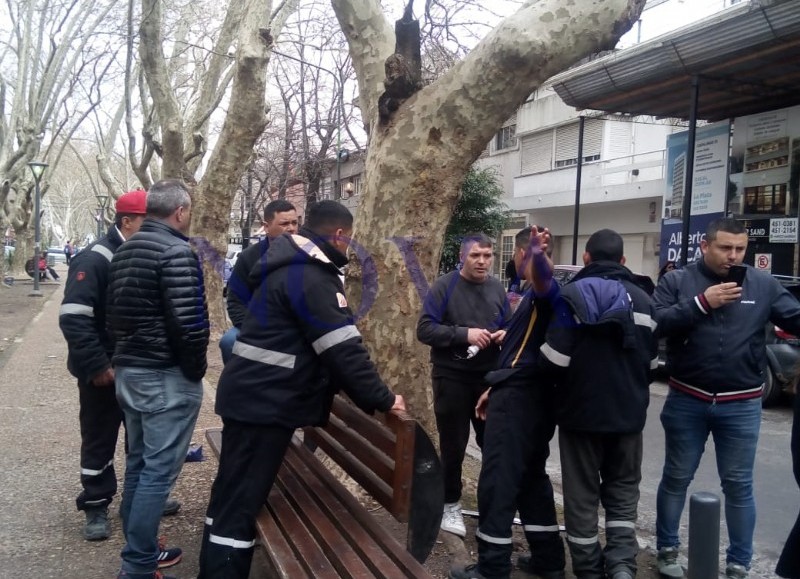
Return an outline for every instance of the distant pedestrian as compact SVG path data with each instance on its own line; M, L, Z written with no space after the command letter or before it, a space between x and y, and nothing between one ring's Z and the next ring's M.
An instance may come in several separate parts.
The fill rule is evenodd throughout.
M643 442L642 433L646 419L652 370L657 368L657 343L655 339L655 311L646 288L640 286L636 277L625 265L623 239L616 231L604 229L591 234L583 255L584 268L560 291L565 308L556 308L559 315L550 321L546 342L541 348L543 367L554 375L559 396L558 419L566 533L574 574L580 579L632 579L636 576L638 545L635 528L639 495ZM605 514L605 546L601 548L598 532L598 507L601 503Z
M71 262L73 252L73 248L70 240L68 239L63 249L67 266L69 266Z
M483 376L494 368L505 333L505 327L511 313L504 286L490 275L493 258L493 241L484 233L467 234L462 242L460 252L461 268L444 275L435 281L424 301L422 312L417 325L417 339L431 347L432 379L434 409L439 439L445 489L442 529L462 537L466 535L460 501L462 492L462 467L472 424L478 446L482 446L484 423L475 417L474 408L481 395L488 387Z
M770 275L747 266L743 282L729 281L731 267L742 265L748 243L747 229L736 219L722 218L711 222L701 243L702 258L665 275L659 283L654 295L659 334L667 337L667 367L670 389L661 414L666 450L662 477L658 488L656 528L659 572L666 577L681 578L683 572L678 560L680 522L688 487L700 462L709 434L713 435L717 466L725 499L725 514L729 538L726 560L726 576L731 579L747 578L752 557L756 510L753 492L753 470L761 420L761 401L766 369L765 324L770 321L795 334L800 333L800 303Z
M666 262L658 272L657 281L660 282L663 277L668 273L676 269L676 263L670 260Z
M128 438L125 479L121 513L125 540L119 577L129 579L153 579L158 569L179 563L182 553L178 548L167 549L159 542L159 521L169 493L183 465L193 433L203 396L202 380L207 368L206 354L209 336L209 323L201 265L186 236L190 228L192 205L188 187L178 180L163 180L152 185L147 194L147 216L138 232L120 247L112 260L108 293L108 318L116 341L113 359L118 402L124 412Z
M233 325L221 338L219 344L223 363L227 363L231 356L233 347L247 313L250 300L256 288L262 283L266 265L265 257L271 240L284 233L295 234L298 228L298 218L295 207L288 201L279 199L269 202L264 209L264 226L266 237L249 246L240 253L229 278L226 302L228 315Z
M43 279L47 279L48 274L52 280L58 281L60 277L53 267L49 265L47 260L48 254L47 250L43 250L39 260L39 271L42 272Z
M59 324L68 346L68 368L78 381L80 410L79 415L81 438L80 470L82 490L76 501L78 511L85 511L86 521L82 534L86 540L105 540L112 534L108 518L108 508L117 490L114 456L123 415L116 398L114 383L114 370L111 360L114 348L113 339L106 326L106 296L111 258L124 241L138 231L146 211L146 192L140 190L125 193L117 200L114 224L105 235L71 261L59 317Z

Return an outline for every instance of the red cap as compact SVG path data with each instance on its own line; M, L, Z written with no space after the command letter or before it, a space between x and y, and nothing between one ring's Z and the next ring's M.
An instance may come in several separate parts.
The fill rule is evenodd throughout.
M146 192L143 190L134 190L123 194L116 200L116 213L121 214L146 214Z

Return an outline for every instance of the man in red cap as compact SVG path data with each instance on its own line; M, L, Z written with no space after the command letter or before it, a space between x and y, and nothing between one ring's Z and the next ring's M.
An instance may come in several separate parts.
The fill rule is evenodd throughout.
M74 256L70 264L59 317L59 324L68 345L68 369L77 378L80 404L79 418L81 433L81 482L83 490L76 499L77 508L85 512L86 522L83 532L85 540L103 540L109 538L111 530L108 520L108 507L117 491L117 482L113 462L119 430L124 418L115 395L115 376L111 361L114 345L111 333L106 330L106 296L110 265L113 255L122 243L139 230L146 214L146 191L136 190L122 194L117 200L115 219L107 234ZM177 501L169 501L165 508L165 514L174 514L181 507Z

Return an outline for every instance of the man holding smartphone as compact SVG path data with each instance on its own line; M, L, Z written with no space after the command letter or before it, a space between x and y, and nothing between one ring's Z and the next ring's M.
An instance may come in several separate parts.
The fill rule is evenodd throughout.
M794 333L800 332L800 303L770 275L742 264L749 240L743 224L729 217L711 221L701 244L702 258L680 269L667 273L659 282L654 298L659 333L667 338L667 366L670 390L661 413L666 449L664 469L658 490L656 524L659 573L665 577L683 578L683 570L678 562L679 544L678 530L687 490L701 459L709 433L714 437L717 464L725 499L725 514L729 537L726 572L727 578L742 579L747 578L752 556L752 544L756 513L753 492L753 470L761 416L761 401L766 363L764 326L769 321Z

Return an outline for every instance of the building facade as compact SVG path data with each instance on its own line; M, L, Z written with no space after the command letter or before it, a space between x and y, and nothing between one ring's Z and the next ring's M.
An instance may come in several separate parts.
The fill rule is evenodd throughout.
M665 185L664 165L667 135L680 128L667 121L618 115L605 115L584 111L583 158L576 258L579 264L587 238L597 229L610 228L620 232L625 242L627 264L632 270L655 277L658 269L660 218ZM506 193L505 202L514 214L512 226L504 232L495 269L500 277L513 248L513 236L521 225L538 224L549 227L554 235L554 262L572 264L575 215L580 113L565 104L551 89L544 87L535 93L499 131L477 163L480 167L494 167Z

